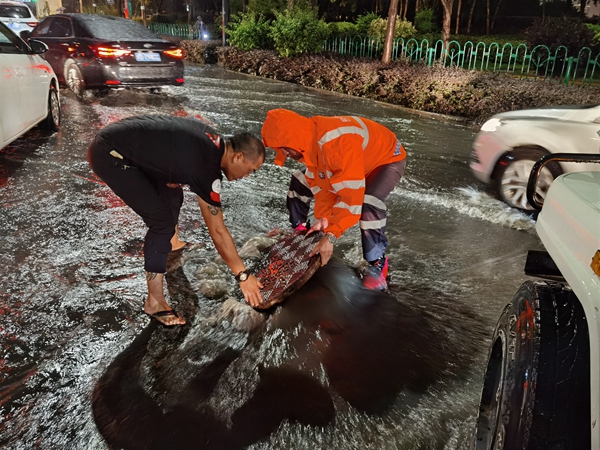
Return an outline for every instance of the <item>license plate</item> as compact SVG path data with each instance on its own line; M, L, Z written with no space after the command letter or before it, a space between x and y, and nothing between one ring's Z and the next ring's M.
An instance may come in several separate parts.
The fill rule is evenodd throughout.
M135 56L136 61L141 62L159 62L161 61L160 54L155 52L137 52L136 51Z
M8 22L8 27L14 30L16 30L20 29L20 23Z

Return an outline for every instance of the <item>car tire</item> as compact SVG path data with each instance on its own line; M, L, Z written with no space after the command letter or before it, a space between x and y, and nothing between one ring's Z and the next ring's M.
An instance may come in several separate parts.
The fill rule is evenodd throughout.
M492 179L492 189L498 198L513 207L526 211L533 211L533 207L529 203L527 199L527 185L531 169L537 160L550 153L544 149L537 147L518 147L501 157L496 166ZM557 177L563 173L559 163L553 162L546 165L542 170L539 177L536 189L536 195L542 202L552 181Z
M82 74L80 69L75 63L71 63L67 68L66 72L65 79L67 86L78 98L82 98L85 91L85 82Z
M58 131L60 127L61 121L61 113L59 97L57 89L53 86L50 86L48 100L48 110L46 118L39 124L42 129L53 131Z
M579 301L569 288L555 282L528 282L523 283L510 304L505 307L494 332L482 392L479 414L477 419L474 443L475 450L542 450L547 449L576 450L589 450L591 445L589 343L585 316Z

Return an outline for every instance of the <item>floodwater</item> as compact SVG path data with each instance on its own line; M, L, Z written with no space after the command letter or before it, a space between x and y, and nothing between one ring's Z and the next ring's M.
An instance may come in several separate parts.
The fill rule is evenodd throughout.
M222 71L219 67L187 65L185 86L156 93L119 91L80 102L63 91L63 130L50 136L36 129L0 151L0 261L4 270L0 283L0 446L9 449L143 449L419 449L460 450L470 448L490 336L501 309L524 280L523 269L527 249L541 249L531 218L493 199L469 173L468 160L476 129L444 118L421 115L379 103ZM358 229L349 230L337 244L334 260L277 309L259 313L240 303L240 291L212 245L193 194L187 190L180 220L181 238L201 245L171 261L167 278L168 300L184 314L190 326L166 330L149 321L142 311L145 289L142 258L143 222L90 173L85 150L94 133L110 122L133 115L154 113L198 116L226 135L246 130L258 133L267 110L282 106L306 115L358 115L372 118L397 132L409 154L406 175L387 200L391 292L371 293L360 288L361 249ZM270 153L264 166L251 178L223 185L224 220L239 247L248 242L244 254L251 265L258 248L269 244L268 230L287 226L285 196L294 161L278 169Z

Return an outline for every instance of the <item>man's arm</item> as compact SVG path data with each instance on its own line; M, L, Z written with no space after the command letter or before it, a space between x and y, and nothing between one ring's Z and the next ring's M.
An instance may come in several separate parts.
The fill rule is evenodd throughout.
M221 208L209 204L199 197L198 198L199 205L210 235L217 250L220 255L235 275L246 270L246 268L238 253L234 242L224 222L223 216ZM246 281L240 282L240 287L244 295L246 302L253 306L259 306L263 301L260 289L264 286L251 274Z

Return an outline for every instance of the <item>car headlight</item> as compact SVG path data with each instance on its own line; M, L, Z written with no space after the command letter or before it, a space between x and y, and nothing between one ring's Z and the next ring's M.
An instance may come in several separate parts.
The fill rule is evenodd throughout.
M493 118L487 121L482 125L481 130L482 131L493 132L502 125L501 119Z

